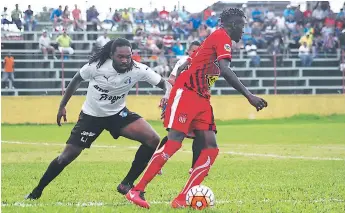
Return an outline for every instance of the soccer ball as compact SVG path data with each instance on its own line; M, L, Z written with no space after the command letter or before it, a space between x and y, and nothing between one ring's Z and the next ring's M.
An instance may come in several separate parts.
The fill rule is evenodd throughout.
M215 197L212 191L209 187L201 185L197 185L193 187L187 192L186 199L186 201L187 205L195 209L200 210L201 210L210 206L213 206L215 202Z

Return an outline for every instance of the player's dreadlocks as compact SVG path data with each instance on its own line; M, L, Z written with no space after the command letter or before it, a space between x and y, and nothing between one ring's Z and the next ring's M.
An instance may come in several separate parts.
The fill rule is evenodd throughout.
M111 59L111 55L115 52L117 47L121 47L126 46L130 47L132 49L131 43L126 39L122 38L117 38L119 39L112 40L108 42L97 52L91 56L89 60L89 64L93 63L98 61L97 68L99 68L104 64L106 60ZM130 70L134 67L132 66L136 66L133 60L131 58L131 62L129 70Z
M220 19L221 23L227 23L235 21L234 18L235 17L244 17L245 19L245 15L243 11L237 8L229 8L224 10L223 10L221 14L220 15Z
M190 46L197 45L195 46L200 46L201 45L199 41L196 40L194 41L190 44Z

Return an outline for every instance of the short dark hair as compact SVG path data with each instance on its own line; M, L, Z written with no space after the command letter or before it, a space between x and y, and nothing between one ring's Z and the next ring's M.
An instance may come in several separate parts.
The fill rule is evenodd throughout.
M194 45L199 46L201 45L199 41L193 41L190 45L190 46Z
M106 43L99 51L92 55L90 59L89 60L89 64L93 63L98 61L97 68L101 67L104 63L106 60L111 59L111 55L115 52L117 47L121 47L126 46L130 47L132 51L132 47L131 44L127 39L123 38L117 38L119 39L112 40ZM132 59L131 69L133 65L134 67L134 63Z
M245 15L243 11L237 8L230 8L223 10L221 14L220 15L220 20L223 24L225 22L229 22L233 21L234 16L235 17L244 17L245 19Z

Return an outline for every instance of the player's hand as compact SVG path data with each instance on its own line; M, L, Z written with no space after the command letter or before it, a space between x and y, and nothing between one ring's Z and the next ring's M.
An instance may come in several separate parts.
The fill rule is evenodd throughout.
M166 106L168 99L163 97L160 101L159 107L162 108Z
M64 122L67 122L66 111L66 109L64 108L59 108L57 115L57 122L58 126L61 126L61 118L63 117Z
M267 102L263 99L254 95L250 95L252 96L249 96L248 100L252 106L254 106L257 110L258 111L259 111L268 106Z

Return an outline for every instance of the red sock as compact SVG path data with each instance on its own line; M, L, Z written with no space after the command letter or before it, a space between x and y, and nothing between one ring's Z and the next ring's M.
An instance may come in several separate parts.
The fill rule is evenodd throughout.
M219 150L218 148L209 148L207 149L203 149L200 154L200 155L195 164L192 172L189 179L183 189L180 193L179 196L181 199L185 199L185 197L190 188L191 188L196 185L198 185L203 181L205 177L208 173L218 154Z
M181 142L171 141L173 140L168 140L165 145L154 153L151 159L143 176L140 180L138 184L134 187L134 190L138 190L143 191L147 185L155 176L160 170L171 156L176 152L179 150L182 145Z

